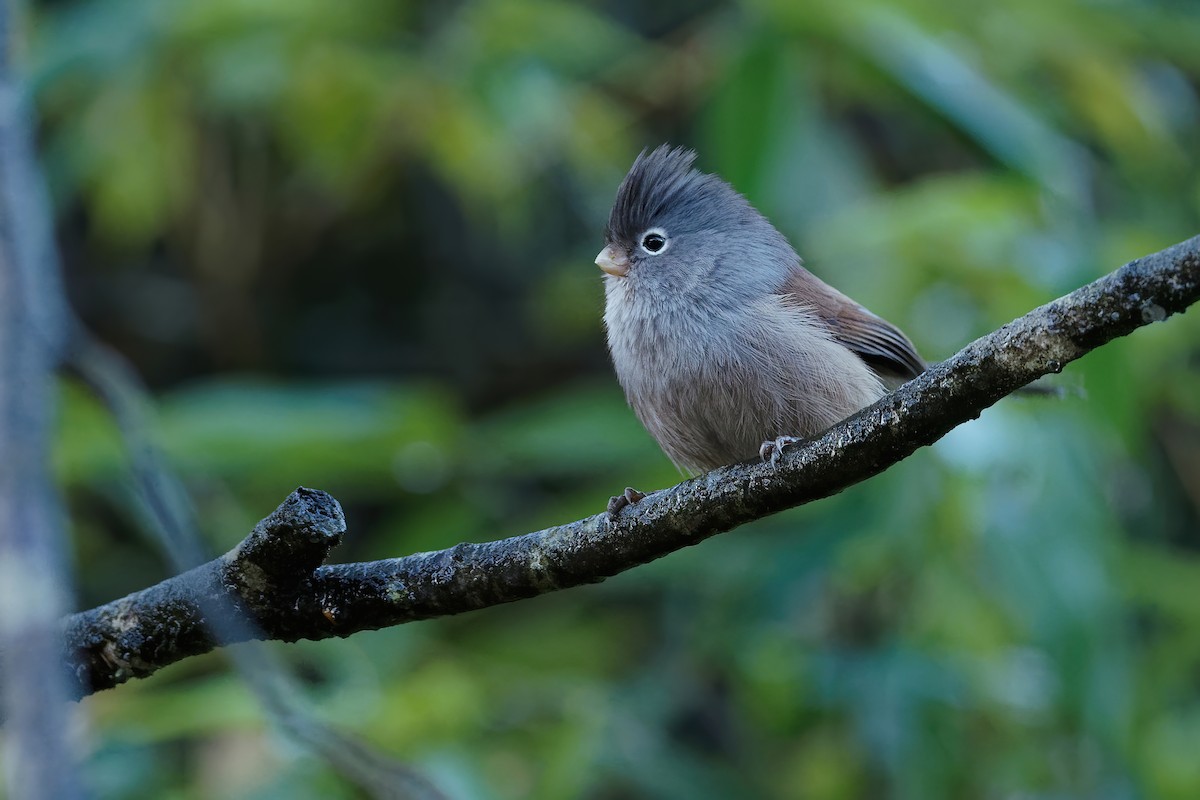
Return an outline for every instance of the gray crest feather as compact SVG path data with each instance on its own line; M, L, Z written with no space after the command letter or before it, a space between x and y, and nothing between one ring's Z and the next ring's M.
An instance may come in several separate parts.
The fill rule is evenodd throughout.
M723 187L725 183L715 176L705 174L691 168L697 156L693 150L663 144L651 151L642 150L619 187L606 229L606 237L611 242L631 242L665 212L675 209L683 203L699 200L698 195L706 195Z

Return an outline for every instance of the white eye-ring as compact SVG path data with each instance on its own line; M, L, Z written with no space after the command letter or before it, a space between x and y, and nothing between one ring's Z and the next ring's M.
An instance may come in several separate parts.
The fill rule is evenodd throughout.
M670 242L665 231L660 228L651 228L644 233L639 244L640 248L646 253L650 255L660 255L668 249Z

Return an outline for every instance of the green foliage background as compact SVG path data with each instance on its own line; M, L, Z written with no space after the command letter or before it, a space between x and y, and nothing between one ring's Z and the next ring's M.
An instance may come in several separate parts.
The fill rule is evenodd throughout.
M601 278L592 263L615 186L640 148L668 141L697 147L702 168L727 176L792 239L812 269L905 329L935 358L1126 261L1200 232L1200 6L1187 2L844 0L666 3L467 0L451 3L291 0L60 0L35 7L29 52L71 297L91 326L135 362L157 394L159 441L187 485L214 552L229 547L298 484L327 489L345 504L352 530L339 558L369 559L510 535L595 513L622 486L663 487L679 478L625 406L603 351ZM451 796L465 798L1136 798L1195 798L1200 782L1200 319L1195 311L1108 346L1069 368L1062 381L1078 390L1062 402L1009 401L869 483L588 588L464 616L337 640L282 647L323 715L422 769ZM217 653L84 701L88 776L101 798L355 797L327 767L278 736ZM56 459L74 523L79 605L94 606L171 574L140 520L115 428L84 389L66 384Z

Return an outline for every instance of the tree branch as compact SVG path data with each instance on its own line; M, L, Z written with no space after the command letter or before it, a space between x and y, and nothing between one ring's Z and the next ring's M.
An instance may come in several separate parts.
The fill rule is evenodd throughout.
M0 0L0 442L5 450L0 461L0 718L5 724L2 758L8 795L16 800L82 797L76 750L68 736L67 687L55 672L47 675L44 665L61 651L56 622L71 605L63 517L48 458L56 398L54 375L62 350L64 310L59 289L60 270L53 244L48 198L37 167L29 98L16 59L18 3Z
M81 379L103 402L120 430L147 528L164 546L175 569L183 572L207 560L185 487L164 463L146 425L152 413L148 396L136 373L119 354L94 339L78 319L72 319L65 368ZM188 595L213 640L244 641L263 638L242 610L233 606L234 596L268 596L277 586L286 585L294 572L313 569L324 561L346 527L335 501L297 491L276 513L262 522L228 559L239 563L236 569L226 565L216 585L233 584L238 592L193 592ZM436 800L445 796L419 773L315 716L296 685L289 669L269 647L247 645L227 651L229 659L258 700L266 716L295 742L323 758L338 772L373 797ZM100 652L107 666L116 662L121 670L132 672L131 665L119 662L137 659L136 652L103 647ZM169 614L161 618L151 607L143 619L154 626L173 623Z
M810 441L787 451L777 466L748 462L722 468L650 495L612 519L602 514L518 537L367 563L319 566L345 529L338 503L322 492L299 488L236 549L224 557L119 600L66 618L67 661L78 695L114 686L220 644L203 622L204 598L218 594L250 617L265 637L289 641L332 637L478 609L600 580L750 521L839 492L882 471L973 418L1002 397L1119 336L1182 311L1200 298L1200 236L1136 261L985 336L881 400Z

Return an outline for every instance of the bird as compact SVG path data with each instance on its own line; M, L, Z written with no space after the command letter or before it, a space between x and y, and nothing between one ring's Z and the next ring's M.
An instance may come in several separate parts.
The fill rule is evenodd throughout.
M925 370L927 365L904 332L809 272L787 238L741 194L721 177L696 170L694 150L665 144L639 154L619 186L604 233L605 244L595 260L604 275L604 328L615 374L634 413L672 462L684 472L693 474L757 457L775 464L784 448L824 431ZM630 487L609 502L609 515L645 496Z

